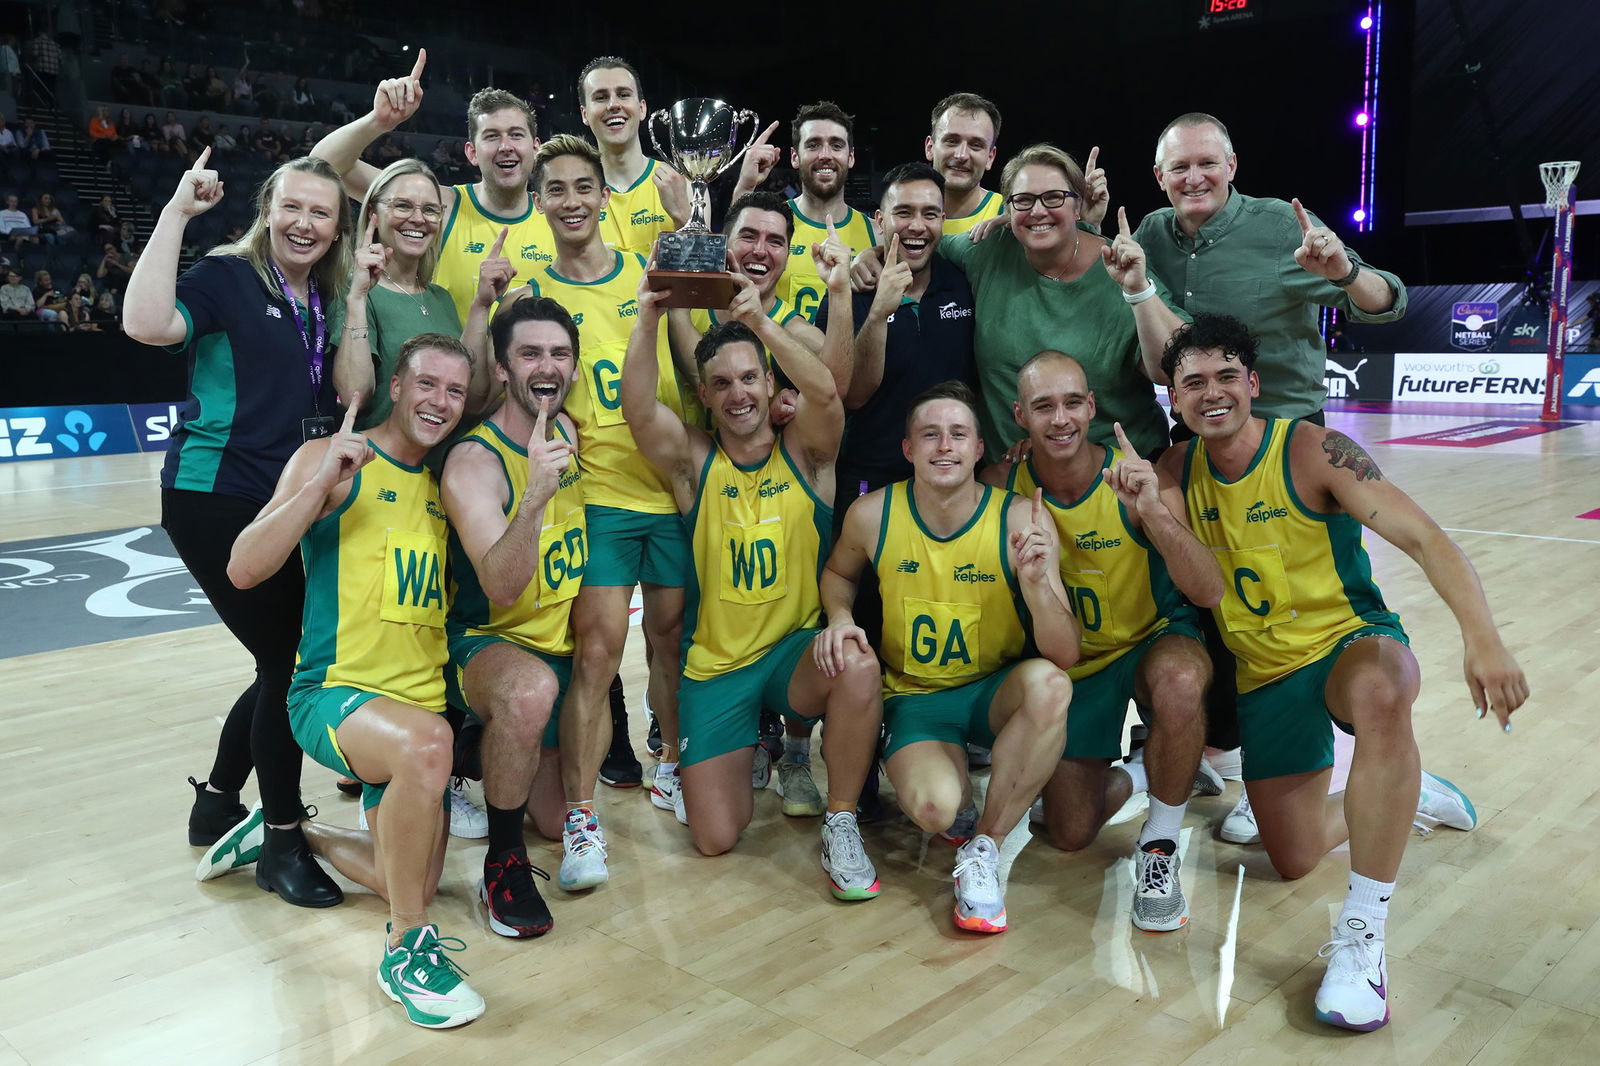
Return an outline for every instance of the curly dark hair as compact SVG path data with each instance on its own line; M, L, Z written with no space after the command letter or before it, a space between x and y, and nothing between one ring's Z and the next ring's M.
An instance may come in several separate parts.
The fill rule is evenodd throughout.
M1233 356L1248 370L1253 370L1258 355L1257 340L1243 322L1231 316L1202 313L1196 315L1192 323L1183 325L1173 332L1164 347L1161 362L1162 371L1171 379L1182 356L1189 351L1220 349L1224 356Z

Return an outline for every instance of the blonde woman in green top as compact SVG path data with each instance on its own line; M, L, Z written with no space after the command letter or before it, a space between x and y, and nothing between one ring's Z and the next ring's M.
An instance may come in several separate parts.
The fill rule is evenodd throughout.
M346 307L346 322L367 322L367 329L349 328L333 364L333 382L339 394L347 398L358 393L363 397L361 425L381 424L390 411L389 383L396 369L401 346L418 333L439 332L460 337L473 356L471 385L462 424L468 427L488 406L495 388L486 344L489 313L514 274L498 243L481 264L478 286L464 327L449 291L432 282L443 215L440 186L428 166L419 159L402 159L384 169L371 184L359 211L357 232L364 235L356 250L356 263Z

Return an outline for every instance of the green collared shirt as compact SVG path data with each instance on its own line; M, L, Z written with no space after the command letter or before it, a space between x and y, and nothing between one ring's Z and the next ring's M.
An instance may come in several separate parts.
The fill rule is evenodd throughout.
M1354 321L1377 323L1396 321L1405 313L1408 291L1397 276L1364 263L1352 248L1345 248L1352 261L1383 278L1395 296L1391 310L1373 315L1355 306L1347 291L1299 266L1292 255L1303 239L1292 205L1279 199L1250 197L1231 188L1226 205L1202 226L1193 240L1181 231L1171 206L1152 212L1143 219L1134 236L1145 251L1150 269L1170 288L1174 305L1190 313L1222 313L1241 319L1258 338L1261 394L1251 407L1258 417L1299 418L1321 410L1326 397L1324 382L1326 347L1318 329L1318 306L1334 307ZM1323 224L1312 214L1313 225Z

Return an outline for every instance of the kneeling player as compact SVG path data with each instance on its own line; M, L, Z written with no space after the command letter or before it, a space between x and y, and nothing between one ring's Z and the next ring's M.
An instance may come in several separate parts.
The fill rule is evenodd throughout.
M826 720L823 747L828 770L827 812L822 829L822 861L838 899L870 899L879 893L878 879L856 827L855 807L874 754L881 718L878 664L863 639L833 655L836 668L824 673L813 654L820 618L817 578L827 551L836 460L845 417L839 393L829 369L765 313L756 284L742 277L726 324L715 326L696 345L700 399L711 414L717 436L687 425L656 396L658 365L653 351L662 296L641 285L639 311L622 376L622 409L643 454L669 478L679 510L687 516L695 565L686 606L683 681L679 692L683 813L701 853L715 856L731 849L754 812L751 777L760 711L765 707L786 716ZM775 390L764 347L799 390L794 420L778 432L771 426L770 407ZM842 253L828 268L842 280L849 265Z
M913 466L913 478L861 496L850 508L822 581L822 604L830 623L817 644L818 662L830 673L840 667L850 646L866 641L851 612L862 569L871 565L882 588L887 773L905 813L927 833L947 831L968 799L967 743L977 743L994 751L989 787L972 836L956 853L954 919L959 928L1001 933L1007 926L996 841L1015 828L1053 771L1063 747L1071 684L1065 672L1077 658L1080 633L1060 577L1057 538L1038 495L1032 501L977 482L973 473L982 451L974 395L962 382L946 382L918 396L908 413L904 453ZM1043 658L1023 658L1030 632Z

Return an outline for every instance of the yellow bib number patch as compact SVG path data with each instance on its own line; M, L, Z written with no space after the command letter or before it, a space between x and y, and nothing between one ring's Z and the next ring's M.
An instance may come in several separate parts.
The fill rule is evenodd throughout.
M539 606L547 606L574 598L580 589L587 556L585 531L580 514L564 516L557 524L544 527L540 535L540 583Z
M383 596L380 617L385 621L443 628L445 619L444 573L443 554L446 545L442 539L425 533L391 529L386 536Z
M939 602L906 597L904 601L904 673L913 676L944 679L972 675L981 663L979 629L982 611L978 604Z
M722 561L724 578L719 595L723 601L742 604L759 604L777 601L787 597L786 569L783 558L783 536L781 519L776 517L749 526L725 521L722 527L722 538L727 554Z
M1221 604L1222 619L1230 632L1257 631L1290 621L1294 616L1289 584L1280 549L1275 544L1256 548L1233 550L1221 549L1216 552L1228 585Z
M624 424L620 389L621 371L627 346L626 341L595 344L592 355L586 345L583 372L590 393L596 424L606 427Z
M1111 613L1112 599L1109 590L1109 583L1105 571L1074 571L1062 573L1062 578L1071 602L1074 613L1078 617L1086 638L1091 634L1103 632L1113 632Z

